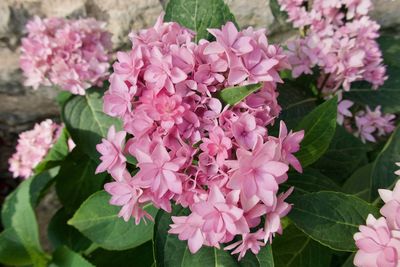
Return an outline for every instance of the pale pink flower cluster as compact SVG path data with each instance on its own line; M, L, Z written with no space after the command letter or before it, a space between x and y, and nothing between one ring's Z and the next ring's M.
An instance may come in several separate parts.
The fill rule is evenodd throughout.
M301 172L301 164L292 154L298 151L303 132L288 132L284 123L280 123L280 133L278 137L269 136L266 127L272 124L280 111L277 101L276 83L282 82L277 72L288 67L287 59L278 46L269 44L263 30L246 29L239 32L231 21L219 29L208 30L217 40L212 42L200 39L199 44L193 42L194 33L174 22L164 23L161 16L153 28L130 35L133 45L131 52L118 52L113 74L110 78L110 88L104 97L104 109L106 114L123 119L124 130L117 132L114 127L110 128L108 135L97 148L101 155L101 162L96 172L108 171L116 181L105 184L105 190L112 195L110 203L122 207L119 215L127 221L133 216L138 224L143 217L152 218L142 208L148 202L161 209L171 213L171 201L190 209L190 215L172 217L173 223L169 232L178 235L180 240L187 240L190 251L195 254L203 245L218 247L223 243L231 242L235 236L242 236L241 240L226 248L243 257L248 249L256 253L277 233L282 233L280 219L290 211L291 205L285 202L291 191L278 195L279 185L286 180L289 164ZM262 88L234 106L225 106L216 96L223 88L259 82L263 82ZM131 173L127 161L133 156L137 161L138 172ZM258 228L255 233L249 229Z
M34 168L38 165L47 154L49 150L56 141L61 131L62 127L51 120L48 119L38 124L36 124L32 130L25 131L20 134L16 148L16 151L9 160L9 171L13 174L14 178L21 177L26 179L30 177L33 173Z
M303 74L311 74L314 67L318 66L321 71L319 82L319 88L326 94L331 94L339 89L349 90L352 82L362 80L370 82L375 89L382 85L386 79L386 69L382 62L382 54L376 41L380 26L367 15L372 5L370 0L316 0L312 1L292 0L278 0L282 9L288 13L288 20L293 23L294 27L300 28L305 33L303 37L288 42L289 60L293 67L292 73L295 78Z
M372 215L370 214L367 219L367 225L363 225L359 227L360 232L356 233L354 237L356 245L359 249L356 254L354 260L354 264L359 267L395 267L400 266L400 181L398 181L393 190L380 189L379 192L380 196L385 204L381 209L380 212L384 217L377 219Z
M364 142L376 142L378 138L385 136L393 132L395 128L395 115L387 113L382 113L380 105L373 110L368 106L366 106L365 110L360 110L353 116L352 112L349 109L355 104L351 101L347 100L341 100L338 105L338 116L337 120L340 125L344 125L345 128L356 136L360 138Z
M84 95L86 89L94 85L101 86L103 81L108 78L109 60L109 52L111 48L111 34L105 30L105 24L93 19L89 19L69 20L61 18L55 18L41 19L36 16L33 20L29 21L26 27L28 32L28 36L22 39L20 65L26 78L25 85L33 86L36 90L40 84L46 86L55 85L74 94Z

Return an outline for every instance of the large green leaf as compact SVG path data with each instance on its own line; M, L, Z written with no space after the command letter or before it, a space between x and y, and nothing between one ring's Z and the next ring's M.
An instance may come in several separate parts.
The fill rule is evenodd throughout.
M152 239L154 223L150 221L146 223L142 221L139 225L135 225L133 218L130 221L126 222L121 218L117 217L121 207L114 206L109 204L110 195L104 191L96 192L86 200L77 211L68 223L78 229L83 234L101 247L110 250L124 250L138 246ZM157 209L150 205L146 205L144 209L153 216L155 216Z
M246 97L260 89L262 86L261 82L256 84L252 84L241 86L226 88L220 91L219 90L218 97L226 104L230 104L228 105L232 106L238 103L246 98Z
M310 168L306 168L303 172L304 173L290 172L289 177L287 181L281 186L287 189L292 186L294 187L294 191L291 197L297 195L301 195L313 192L326 191L341 191L340 187L328 177L322 174L317 170Z
M59 247L54 253L52 262L49 267L95 267L91 264L85 259L80 255L66 247L67 246L63 246Z
M96 149L96 145L101 142L102 137L106 137L108 130L111 125L115 126L117 130L122 128L120 120L110 117L103 112L103 104L102 97L105 90L98 88L92 88L87 90L85 96L75 96L72 98L64 105L62 114L63 120L76 145L91 157L94 161L99 161L99 154Z
M305 136L301 143L301 150L295 154L302 164L303 168L313 163L323 155L328 148L335 133L337 112L337 96L320 105L303 118L297 126L297 130L305 130Z
M331 142L329 147L325 153L313 166L313 167L317 169L322 173L330 177L336 181L340 182L349 177L363 161L367 161L367 157L366 153L370 150L368 146L362 143L360 139L347 132L342 126L336 126L336 132Z
M97 164L93 161L85 154L80 152L76 147L68 156L62 165L56 179L56 191L61 202L68 212L78 209L84 200L94 193L102 189L103 183L107 175L106 173L95 174Z
M292 210L289 214L289 218L293 221L298 228L315 240L333 249L343 251L355 251L356 249L353 236L358 230L359 225L364 224L367 217L370 213L375 215L379 214L378 209L370 204L354 196L342 193L325 191L323 192L312 193L291 198L291 202L294 204Z
M77 252L82 251L86 249L90 246L92 242L87 238L81 234L78 230L71 226L66 224L70 218L64 208L60 208L57 212L52 218L48 226L48 238L53 248L56 249L64 245Z
M279 119L283 120L286 124L288 129L292 129L297 125L299 121L313 110L316 106L316 97L310 94L309 91L303 88L299 88L299 86L288 80L283 84L278 86L279 95L278 98L278 103L281 105L282 109Z
M32 262L30 257L24 246L22 244L20 239L14 229L9 228L0 233L0 263L8 265L18 265L16 266L24 265L28 265Z
M98 267L108 267L112 266L127 267L150 267L154 263L152 242L149 241L135 248L127 250L119 251L113 251L102 249L98 249L96 250L88 256L88 260Z
M174 21L196 32L195 41L197 42L201 39L211 40L212 38L211 34L206 30L209 28L219 28L227 22L231 21L235 23L235 19L228 7L223 0L169 0L166 10L165 19L167 21Z
M30 203L34 208L37 204L43 191L53 179L59 171L59 166L49 170L32 177L27 180L28 182L24 181L23 183L29 183L30 191L29 189ZM18 191L20 187L19 187L10 194L8 195L2 206L1 216L3 227L7 228L12 226L11 220L16 210L15 206L17 203L16 197Z
M197 252L193 255L189 250L186 241L182 241L177 238L178 235L168 234L169 226L172 223L171 216L180 216L187 215L187 210L177 206L174 206L171 214L165 212L160 210L157 215L154 236L153 240L154 244L155 258L158 267L172 267L179 266L183 267L212 266L226 267L243 266L255 267L268 266L274 267L272 253L270 246L263 248L258 255L254 255L249 252L246 255L239 263L235 256L231 255L229 251L204 246Z
M34 210L33 200L30 193L36 180L47 180L46 175L37 175L21 183L15 192L7 202L2 214L3 219L3 223L6 229L12 229L16 235L14 240L19 240L21 245L28 254L29 254L32 264L36 266L45 266L48 258L41 246L39 239L39 232ZM40 182L39 184L48 184ZM25 253L20 251L16 253Z
M53 145L43 160L36 166L35 171L37 173L43 172L43 171L53 167L60 164L61 161L67 156L69 152L68 143L69 134L65 128L63 128L59 137L55 144Z
M400 126L398 126L393 133L387 142L383 149L379 154L375 160L372 167L370 190L370 200L375 200L378 196L378 189L387 188L393 185L398 178L394 173L398 168L395 164L396 162L400 162Z
M274 258L276 267L324 267L329 266L331 259L331 253L330 249L320 244L309 237L299 230L294 225L290 225L284 229L283 235L276 237L273 241L272 245Z
M343 185L343 191L346 193L354 195L367 201L370 201L370 189L371 181L372 163L371 163L361 167L354 172L349 179L347 179L345 183Z

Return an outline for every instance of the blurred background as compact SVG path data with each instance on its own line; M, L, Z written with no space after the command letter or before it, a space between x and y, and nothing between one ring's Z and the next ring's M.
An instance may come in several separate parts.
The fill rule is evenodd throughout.
M54 88L40 88L36 91L23 86L23 78L19 69L19 53L20 41L25 33L24 28L27 21L36 15L42 17L65 17L69 18L92 17L106 22L108 29L113 35L113 43L114 49L129 49L128 32L152 26L159 15L167 1L151 0L15 0L0 0L0 205L6 195L18 184L18 180L13 179L8 171L8 159L14 151L18 135L22 131L32 128L35 123L47 118L57 118L59 113L55 99L57 92ZM267 28L269 32L269 39L273 41L281 41L290 37L289 28L281 18L274 19L271 10L275 6L267 0L225 0L231 10L235 14L238 24L244 27L250 26ZM373 0L374 9L371 15L382 26L381 31L388 31L398 35L400 26L400 0ZM57 204L50 194L49 199L39 206L39 225L42 225L40 221L51 217L56 210Z

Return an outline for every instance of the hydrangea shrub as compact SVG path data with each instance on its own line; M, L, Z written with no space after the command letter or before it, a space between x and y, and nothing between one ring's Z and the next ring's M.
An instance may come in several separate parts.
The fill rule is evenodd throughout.
M270 1L277 24L283 21L298 31L297 35L279 44L264 29L240 28L223 0L170 0L153 26L128 34L132 46L128 50L111 52L110 36L103 23L90 19L35 18L27 24L28 36L22 40L21 66L29 86L56 86L73 94L60 94L61 124L47 120L20 135L15 155L10 158L10 170L23 181L4 203L1 214L4 231L0 233L0 262L7 265L26 266L225 266L400 266L400 186L397 178L400 159L400 133L396 125L400 106L396 92L398 68L398 40L386 33L380 38L379 25L367 15L372 8L371 0L296 1L288 0ZM47 236L52 248L43 250L34 208L52 185L62 206L50 220Z

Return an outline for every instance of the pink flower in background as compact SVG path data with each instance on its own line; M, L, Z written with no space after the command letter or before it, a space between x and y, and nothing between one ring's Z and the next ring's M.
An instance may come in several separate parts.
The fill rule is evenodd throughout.
M16 147L16 151L9 160L9 170L13 175L14 178L21 177L26 179L33 175L34 169L45 157L52 146L57 140L62 129L61 126L55 123L52 120L48 119L38 124L36 124L32 130L22 132L19 136L18 142Z
M85 90L92 86L101 86L104 80L108 78L109 58L109 52L111 49L111 34L105 30L105 24L92 19L69 20L60 18L55 18L41 19L36 16L33 20L29 21L26 27L28 32L28 36L22 39L20 65L26 78L25 85L32 86L36 89L41 85L48 86L55 85L74 94L85 95Z
M347 100L343 100L339 102L338 106L338 110L337 121L339 125L343 125L344 119L346 117L351 117L353 116L349 108L353 106L355 104L351 101Z
M369 141L371 142L375 142L377 137L383 136L388 134L392 132L395 128L394 121L396 115L390 114L382 114L380 106L377 106L373 111L367 106L365 111L361 111L356 114L355 119L357 130L356 134L360 137L363 142Z
M356 233L354 237L356 244L359 249L356 254L354 260L354 265L362 267L371 267L375 266L382 267L390 266L397 267L400 263L400 231L395 230L391 231L384 217L376 219L370 214L367 219L367 226L363 225L359 227L360 232Z
M107 135L107 139L103 138L101 143L96 146L97 151L101 154L100 160L102 161L96 169L96 174L102 172L107 171L117 180L122 180L124 175L125 169L125 165L126 159L122 152L123 148L125 142L126 132L122 131L116 132L115 127L111 126L109 130Z
M110 203L122 207L120 214L125 220L134 217L137 224L145 215L140 207L149 203L168 212L172 211L172 203L186 207L190 213L186 216L173 216L169 232L178 235L179 240L187 240L190 252L195 253L204 245L220 248L221 244L230 242L237 236L242 236L242 241L235 250L242 258L249 249L256 253L277 233L281 233L280 219L290 211L290 205L284 201L291 191L281 196L277 195L279 187L288 177L289 164L301 171L301 165L292 154L299 150L299 144L303 137L303 132L290 132L285 128L277 139L269 135L266 127L273 124L281 109L278 103L277 83L283 82L279 75L280 71L290 67L286 56L279 46L269 44L264 30L245 29L239 32L231 21L219 29L208 30L216 37L216 41L199 40L198 44L193 41L194 33L173 22L163 22L161 15L154 27L130 35L132 42L132 51L119 53L110 79L110 87L104 98L104 111L111 116L122 119L124 130L119 138L112 128L112 135L98 144L102 162L97 171L109 171L116 181L106 184L106 190L112 197ZM216 98L219 91L231 86L252 84L263 81L262 88L236 105L224 107L222 101ZM131 177L126 157L133 157L137 159L138 172ZM266 215L268 224L261 228L261 218ZM127 141L124 148L125 132ZM258 226L261 230L251 229Z

